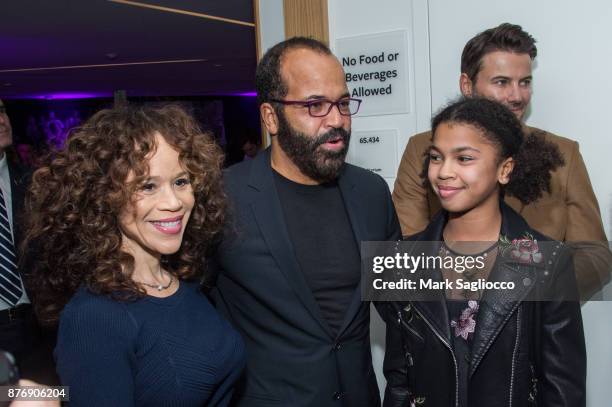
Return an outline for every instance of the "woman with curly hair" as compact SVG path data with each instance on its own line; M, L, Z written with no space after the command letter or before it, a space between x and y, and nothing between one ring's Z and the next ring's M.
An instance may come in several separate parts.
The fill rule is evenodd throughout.
M424 177L440 200L442 209L425 230L407 239L407 250L414 255L432 256L431 265L412 271L415 284L431 283L422 285L418 295L401 302L379 303L378 307L387 325L387 343L384 366L387 383L384 406L489 407L538 405L543 406L585 406L586 356L579 302L571 255L561 243L552 241L531 228L520 215L504 203L503 194L511 194L526 204L534 201L549 190L551 172L563 163L558 148L538 135L524 136L521 124L511 112L499 103L485 99L471 98L453 102L432 119L432 144L426 157Z
M163 405L224 406L230 402L233 384L244 365L244 347L240 336L218 314L201 291L205 257L223 226L226 207L221 178L222 155L208 134L202 133L192 118L176 105L158 108L134 107L103 110L96 114L70 136L64 149L51 162L34 173L28 202L29 226L26 244L35 257L32 285L36 293L35 307L41 320L49 323L60 322L56 351L57 369L63 385L70 386L70 404L93 406Z

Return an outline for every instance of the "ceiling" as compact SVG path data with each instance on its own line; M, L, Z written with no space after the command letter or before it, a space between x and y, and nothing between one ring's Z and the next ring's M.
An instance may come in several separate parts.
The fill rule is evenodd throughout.
M0 98L24 98L53 99L104 96L111 96L115 90L125 90L128 96L230 95L253 92L256 60L253 0L248 0L2 0L0 7Z

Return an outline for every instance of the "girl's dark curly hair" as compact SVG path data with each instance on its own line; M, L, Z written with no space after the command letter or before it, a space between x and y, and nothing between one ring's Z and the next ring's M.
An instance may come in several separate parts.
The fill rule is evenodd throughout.
M127 107L101 110L71 134L64 150L56 153L53 159L34 173L26 204L27 231L22 249L32 271L29 282L34 292L34 306L42 322L56 323L60 312L79 286L85 285L93 292L124 301L133 300L144 296L146 292L131 280L135 259L121 249L122 237L119 221L121 211L132 203L132 198L148 175L148 159L156 150L155 134L159 133L165 141L179 152L179 161L189 175L195 198L195 204L185 231L181 247L176 254L161 257L163 266L181 280L203 275L204 257L221 231L225 220L226 201L222 186L222 153L209 134L203 133L193 118L177 105L169 105L161 107ZM128 174L134 175L128 183Z
M540 198L544 191L550 192L550 186L551 172L560 166L564 165L564 160L557 146L544 139L544 132L534 132L524 136L523 128L516 116L500 103L488 99L470 97L457 100L453 102L436 114L432 120L432 135L434 139L437 128L443 123L457 123L470 125L480 130L486 139L498 148L499 156L499 163L511 156L514 160L514 168L510 176L509 183L502 188L502 192L514 196L525 204L533 202ZM422 176L424 180L424 185L428 185L427 174L429 163L429 153L426 153Z

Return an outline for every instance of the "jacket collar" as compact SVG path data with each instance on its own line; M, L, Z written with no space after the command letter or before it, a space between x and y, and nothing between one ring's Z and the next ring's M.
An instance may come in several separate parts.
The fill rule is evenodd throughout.
M18 245L22 237L22 231L21 227L23 222L23 206L30 173L19 164L11 162L7 156L7 164L9 173L11 193L11 200L13 219L13 230L15 242Z
M522 237L527 232L532 232L532 230L524 219L501 199L500 201L500 209L502 216L501 234L511 239L517 239ZM426 241L443 241L443 231L448 219L448 213L444 210L440 210L430 222L426 229L421 234L419 240Z

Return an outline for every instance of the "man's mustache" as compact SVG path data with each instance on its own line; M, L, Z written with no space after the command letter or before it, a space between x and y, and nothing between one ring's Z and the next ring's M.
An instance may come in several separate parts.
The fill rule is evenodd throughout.
M513 108L522 108L526 106L526 104L522 102L512 102L508 103L508 105Z
M349 142L350 136L350 132L342 128L335 128L326 133L322 135L316 140L315 147L321 145L339 137L342 139L345 144Z

